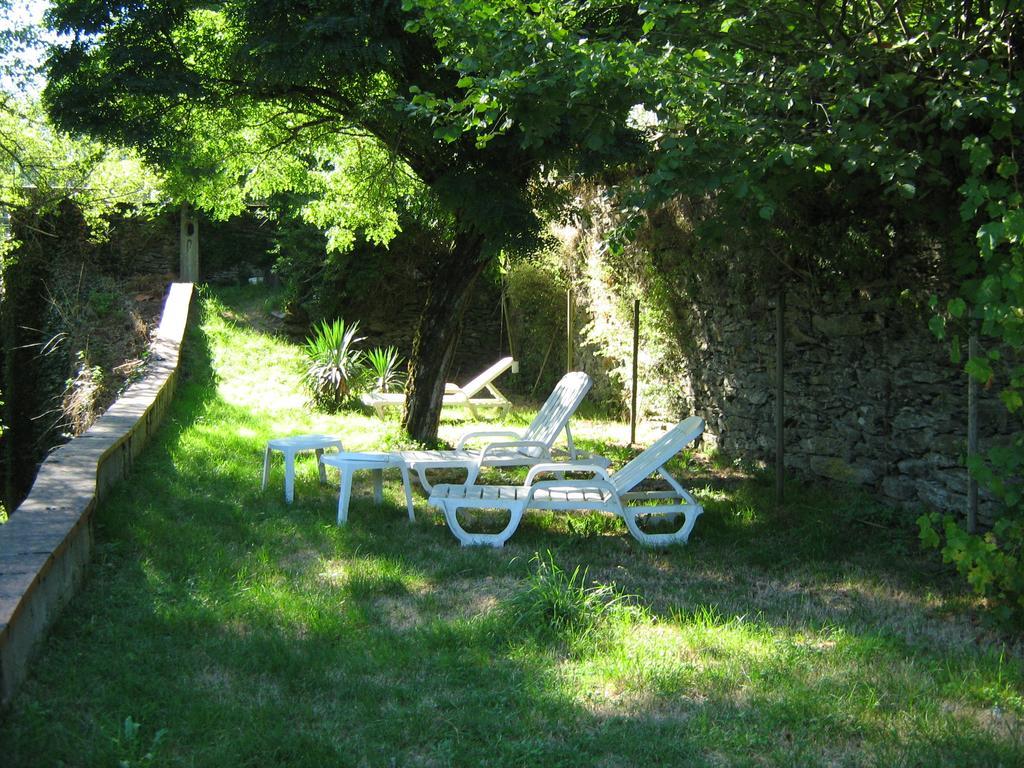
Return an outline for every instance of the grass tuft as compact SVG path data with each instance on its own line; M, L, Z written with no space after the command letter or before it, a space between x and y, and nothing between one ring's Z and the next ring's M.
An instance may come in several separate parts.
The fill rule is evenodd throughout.
M549 549L544 556L535 552L531 559L532 571L525 579L523 588L506 602L506 609L511 619L513 631L525 633L543 641L559 641L576 650L590 646L600 631L606 628L611 618L624 604L624 597L610 584L588 583L588 569L578 565L570 572L560 567Z

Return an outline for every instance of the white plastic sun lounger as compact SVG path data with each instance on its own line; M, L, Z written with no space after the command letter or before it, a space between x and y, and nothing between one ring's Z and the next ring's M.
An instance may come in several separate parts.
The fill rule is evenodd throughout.
M422 487L429 493L433 488L427 476L428 470L461 468L467 471L466 483L474 483L483 467L530 466L542 462L554 461L553 445L564 430L567 441L566 455L569 462L584 460L607 467L608 461L600 457L581 454L574 445L568 422L593 384L586 372L572 372L564 375L526 430L519 432L511 430L484 430L467 432L458 442L454 450L430 451L402 451L398 453L409 468L415 471ZM469 443L483 440L491 441L479 448L469 448Z
M442 406L460 406L467 407L475 419L480 417L478 409L489 407L498 409L502 415L506 414L511 406L510 400L493 383L500 375L513 366L515 361L511 356L502 359L463 386L452 383L446 383L442 402ZM376 411L378 416L383 417L386 408L401 408L405 401L405 393L390 393L373 392L362 395L362 402ZM485 389L490 396L479 396Z
M677 425L617 472L609 473L602 467L582 464L546 463L532 466L523 486L488 486L440 484L433 488L428 503L444 512L449 528L463 545L483 545L499 547L515 532L526 509L561 510L596 509L614 513L622 517L630 533L642 544L657 547L686 541L703 509L667 470L664 464L703 434L704 422L700 417L690 417ZM475 533L466 531L457 518L457 510L466 508L485 509L507 509L511 515L507 525L500 533ZM648 533L637 523L640 517L674 519L682 514L684 521L676 531L664 533ZM672 489L665 491L635 491L641 483L654 474L660 475ZM541 474L565 472L586 473L592 476L586 480L562 479L534 482Z

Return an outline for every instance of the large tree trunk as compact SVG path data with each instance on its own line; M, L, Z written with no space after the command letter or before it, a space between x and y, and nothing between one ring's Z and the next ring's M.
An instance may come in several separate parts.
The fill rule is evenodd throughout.
M467 235L458 237L451 252L439 260L433 274L413 344L402 425L413 439L429 445L436 443L445 383L455 352L466 306L469 302L475 282L486 266L486 262L481 258L483 239L478 236Z

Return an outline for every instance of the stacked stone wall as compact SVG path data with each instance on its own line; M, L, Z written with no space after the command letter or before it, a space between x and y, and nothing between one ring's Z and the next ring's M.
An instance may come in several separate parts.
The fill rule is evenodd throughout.
M894 505L966 515L968 475L966 468L968 381L961 362L951 362L952 344L958 344L961 358L967 357L966 338L938 340L929 328L929 296L943 296L958 278L946 270L938 245L927 238L893 240L886 249L846 254L842 272L827 270L830 259L808 256L785 272L770 251L747 252L701 240L695 232L693 207L681 202L652 214L632 247L616 253L606 242L617 221L597 196L588 228L560 233L566 260L574 262L574 287L587 320L582 338L602 364L587 369L598 381L594 389L628 404L631 385L632 298L640 297L642 318L638 389L640 418L675 421L695 412L707 421L705 439L733 458L773 467L776 447L777 281L785 274L785 463L788 470L803 477L848 483ZM979 391L980 451L1009 443L1015 426L999 398L1000 382ZM997 502L982 492L978 519L989 525L1000 512Z
M960 366L950 361L949 347L930 334L923 311L894 300L887 285L840 294L823 295L797 288L787 291L785 319L785 447L787 468L808 476L853 483L875 493L889 503L961 513L966 510L967 474L964 465L967 424L967 379ZM711 438L725 453L768 464L774 459L776 380L775 300L769 298L751 303L719 301L689 306L685 314L688 337L679 339L685 373L677 389L680 411L700 413L706 420ZM979 411L982 448L1009 437L1007 416L994 391L982 391ZM979 515L984 523L998 510L993 500L983 498Z

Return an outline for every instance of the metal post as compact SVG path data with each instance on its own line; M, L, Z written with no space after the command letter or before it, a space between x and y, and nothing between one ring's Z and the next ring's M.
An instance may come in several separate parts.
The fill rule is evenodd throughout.
M632 380L631 406L630 413L630 446L634 445L636 441L638 386L638 360L640 315L640 299L634 299L633 324Z
M978 454L978 382L974 377L968 376L968 404L967 447L968 459ZM968 533L975 533L977 528L978 496L978 484L976 479L969 471L968 476L968 496L967 527ZM968 351L969 359L980 356L979 342L976 332L972 331L969 338Z
M784 385L784 358L785 336L784 318L785 310L785 295L784 286L780 285L777 296L776 327L776 445L776 501L780 506L784 501L784 481L785 477L784 460L784 452L785 448L784 431L785 398Z

